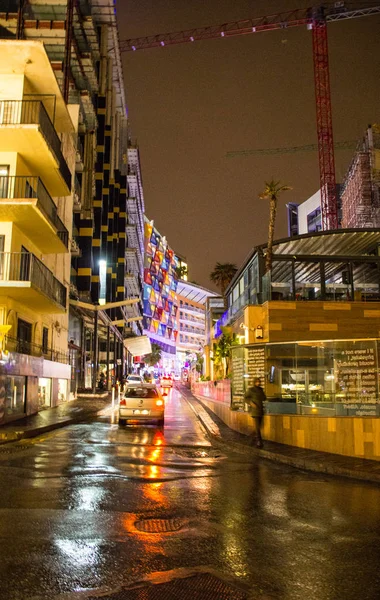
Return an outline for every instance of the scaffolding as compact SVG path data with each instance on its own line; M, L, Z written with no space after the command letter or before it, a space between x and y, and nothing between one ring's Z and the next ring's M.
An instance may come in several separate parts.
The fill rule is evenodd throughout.
M378 125L374 125L369 127L363 139L359 144L345 177L342 187L341 195L342 217L342 228L361 228L380 227L380 203L379 199L380 179L380 129Z

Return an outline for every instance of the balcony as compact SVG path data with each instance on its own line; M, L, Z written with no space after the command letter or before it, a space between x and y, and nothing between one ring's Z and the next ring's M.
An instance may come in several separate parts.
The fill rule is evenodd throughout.
M131 273L127 273L125 276L125 285L127 293L127 297L133 297L140 296L141 290L140 282L139 281L139 277Z
M33 254L26 252L0 252L0 296L8 296L21 302L31 308L40 312L53 313L65 312L67 303L67 289L40 260Z
M127 243L128 247L133 248L138 248L139 246L139 242L137 232L137 228L136 224L131 223L130 219L128 222L126 226L127 239Z
M3 152L17 152L25 159L32 171L43 174L46 185L53 196L65 196L71 194L71 173L62 154L60 140L42 102L38 100L2 100L0 104L0 147Z
M5 336L5 349L10 352L14 352L37 357L42 357L47 360L66 364L70 364L70 356L68 352L60 352L48 347L23 340L10 337L11 336Z
M44 253L64 253L68 251L68 232L58 215L56 206L46 189L40 178L33 176L0 176L0 222L14 222L26 236Z
M138 259L137 256L137 249L135 248L126 248L125 254L126 260L126 267L127 271L133 273L133 274L138 276L140 272Z

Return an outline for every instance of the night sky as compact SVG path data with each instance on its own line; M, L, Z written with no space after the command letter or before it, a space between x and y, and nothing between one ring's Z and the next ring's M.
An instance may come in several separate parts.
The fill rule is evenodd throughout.
M316 143L316 127L311 32L300 28L212 40L123 54L123 65L132 135L139 143L147 215L167 238L170 246L188 259L190 280L214 289L208 277L216 262L232 262L240 265L253 246L266 242L269 204L257 198L266 181L273 177L293 187L293 191L286 193L279 209L276 230L276 238L287 236L285 202L305 200L320 187L317 152L280 155L225 158L226 152L234 150L296 146ZM379 68L380 46L380 17L372 16L328 25L334 137L338 141L360 138L369 123L380 122L380 87ZM124 39L222 23L311 5L313 1L297 0L119 0L117 5L120 39ZM353 151L339 150L335 153L337 182L341 181L352 157Z

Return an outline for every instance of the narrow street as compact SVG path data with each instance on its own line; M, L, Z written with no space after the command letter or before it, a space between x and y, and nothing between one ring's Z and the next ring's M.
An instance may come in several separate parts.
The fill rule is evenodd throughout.
M37 438L0 447L0 600L22 600L104 598L115 600L190 598L211 600L267 598L314 600L367 600L380 598L379 556L380 552L380 488L367 484L311 474L263 460L224 453L212 447L195 415L178 390L174 389L168 395L165 427L143 426L119 427L115 418L100 417L95 421L67 427Z

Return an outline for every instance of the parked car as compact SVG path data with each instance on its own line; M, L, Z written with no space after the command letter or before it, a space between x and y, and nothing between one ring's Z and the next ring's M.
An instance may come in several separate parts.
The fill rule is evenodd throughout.
M164 399L156 386L152 384L143 384L135 387L129 386L127 387L119 404L119 425L125 425L127 420L157 420L160 424L164 424L165 410L165 403Z
M161 377L161 379L160 384L162 388L166 387L170 387L170 389L173 385L173 381L171 377L172 376L165 376Z
M132 374L127 376L126 383L127 386L143 384L144 382L144 380L142 376L134 374Z

